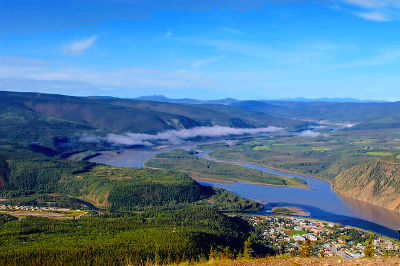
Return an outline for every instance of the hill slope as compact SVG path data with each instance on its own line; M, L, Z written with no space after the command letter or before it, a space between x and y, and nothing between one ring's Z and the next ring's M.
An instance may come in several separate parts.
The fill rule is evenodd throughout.
M348 169L339 174L336 178L333 186L334 190L339 192L344 195L378 205L388 208L392 210L400 211L400 163L381 161L374 161L355 166Z
M193 105L131 100L108 97L75 97L59 95L32 93L0 92L0 137L11 140L30 142L38 142L43 145L54 148L59 148L53 143L55 137L70 137L78 133L89 133L97 135L104 135L108 133L123 133L127 132L152 134L162 131L173 129L183 129L201 126L211 126L215 125L240 128L248 128L274 126L292 128L303 128L310 123L288 119L280 119L266 114L241 110L233 107L221 105Z
M262 112L274 116L279 115L281 117L318 121L325 120L342 123L347 122L357 123L382 116L396 114L400 114L400 102L367 102L363 103L351 102L325 102L321 101L309 102L283 101L241 101L230 104L233 106L245 110Z
M361 123L357 125L352 128L354 130L366 130L383 129L387 129L400 128L400 113L398 114L393 114L381 116L376 118L364 121Z

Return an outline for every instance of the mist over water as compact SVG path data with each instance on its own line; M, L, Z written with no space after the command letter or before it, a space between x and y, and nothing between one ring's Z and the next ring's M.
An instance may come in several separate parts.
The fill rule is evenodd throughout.
M271 126L262 128L236 128L217 126L211 127L196 127L188 129L176 130L169 130L155 134L126 133L121 135L115 134L109 134L104 137L84 134L79 136L79 141L86 143L98 143L103 142L114 145L122 145L129 146L133 145L148 146L152 146L156 144L169 144L176 145L180 144L184 141L200 137L204 137L204 138L229 136L248 135L277 132L283 132L284 128L275 127Z

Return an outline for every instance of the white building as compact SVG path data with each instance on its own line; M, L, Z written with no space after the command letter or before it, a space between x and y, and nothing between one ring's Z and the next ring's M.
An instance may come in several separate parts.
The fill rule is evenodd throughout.
M302 242L306 240L303 236L296 234L298 235L293 235L293 240L299 242L299 241Z

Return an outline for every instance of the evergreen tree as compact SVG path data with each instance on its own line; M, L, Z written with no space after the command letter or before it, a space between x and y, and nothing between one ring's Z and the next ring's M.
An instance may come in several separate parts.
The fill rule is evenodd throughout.
M308 239L302 243L300 250L300 257L302 257L306 258L311 257L311 241Z
M253 255L253 251L254 252L252 248L251 247L251 243L250 236L244 243L243 258L247 259L251 259Z
M367 239L364 251L364 256L369 258L374 256L374 246L373 241L373 237L372 233L368 239Z

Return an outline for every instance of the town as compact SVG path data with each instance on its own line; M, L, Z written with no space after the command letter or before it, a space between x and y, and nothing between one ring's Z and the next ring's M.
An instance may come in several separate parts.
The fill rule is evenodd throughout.
M364 257L365 242L370 238L371 233L360 229L329 222L305 218L277 215L279 216L252 216L248 217L248 221L254 226L258 235L264 242L267 245L281 255L294 256L299 255L302 243L308 240L311 242L311 255L315 257L330 257L339 256L343 258L359 258ZM398 244L396 240L373 234L374 257L393 256L398 253Z
M13 210L32 211L69 211L70 209L65 208L49 207L45 206L41 207L37 206L28 206L6 205L2 204L1 206L0 204L0 210Z
M39 216L48 218L61 219L78 219L82 217L88 213L88 211L84 210L77 209L75 210L67 208L63 208L44 206L34 206L16 205L12 205L0 204L0 213L5 213L18 218L24 218L28 216Z

